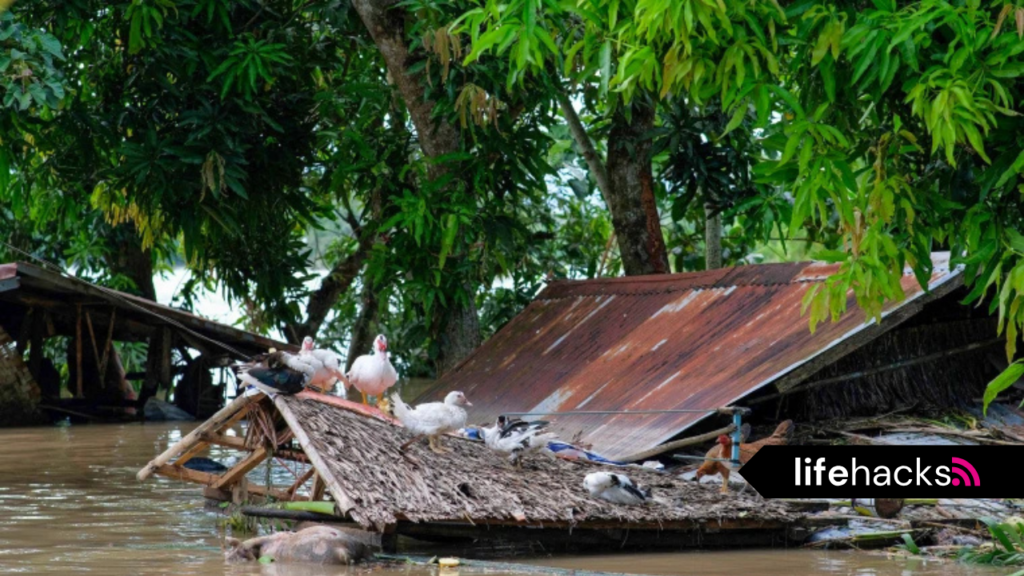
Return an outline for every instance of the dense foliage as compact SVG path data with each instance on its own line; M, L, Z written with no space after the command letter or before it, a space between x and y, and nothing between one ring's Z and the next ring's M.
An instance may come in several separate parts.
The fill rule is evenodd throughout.
M621 185L652 187L655 201L643 209L675 271L702 269L705 249L724 253L726 264L806 255L841 262L840 272L804 300L811 326L844 313L850 289L870 316L903 296L899 281L908 265L922 282L931 274L931 251L950 250L973 290L970 300L997 309L1011 360L1024 319L1024 237L1020 234L1024 160L1019 104L1024 95L1024 7L980 0L739 2L716 0L488 0L383 2L171 0L116 2L25 0L0 17L2 114L0 121L0 219L11 242L110 280L121 273L109 255L142 250L156 267L183 262L195 273L189 289L218 288L245 305L250 327L279 328L292 340L304 329L342 341L368 321L392 334L411 373L427 374L449 341L443 328L468 309L488 335L521 308L547 278L613 275L626 268L624 250L644 240L620 215L635 200ZM720 244L704 245L705 222L720 216L725 224ZM316 264L329 269L328 280L319 290L306 285ZM389 31L366 25L375 7L386 12ZM307 239L311 232L331 241L314 254ZM430 128L416 114L429 103ZM649 251L656 270L659 246ZM571 130L574 115L585 131Z

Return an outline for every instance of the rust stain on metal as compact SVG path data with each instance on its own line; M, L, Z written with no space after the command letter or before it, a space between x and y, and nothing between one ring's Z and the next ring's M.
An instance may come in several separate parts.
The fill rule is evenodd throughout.
M833 274L838 266L813 263L755 265L697 273L552 283L529 306L458 367L444 376L429 398L436 399L451 390L463 390L472 401L471 423L487 423L503 412L699 409L712 409L732 404L862 330L867 325L851 294L848 313L836 323L822 323L813 336L799 310L806 289ZM564 438L582 429L583 439L607 457L618 457L654 446L675 436L704 417L699 414L659 414L651 415L588 415L547 418ZM957 277L944 255L936 255L931 288ZM912 274L905 275L902 282L907 299L886 308L886 314L925 294Z

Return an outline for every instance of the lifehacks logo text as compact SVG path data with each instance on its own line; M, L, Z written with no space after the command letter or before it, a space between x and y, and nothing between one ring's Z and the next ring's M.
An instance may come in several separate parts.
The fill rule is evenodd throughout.
M738 471L756 491L768 498L849 498L852 494L858 497L965 498L1024 498L1024 486L1013 480L1014 475L1005 473L1007 464L1024 459L1024 446L817 446L764 446Z
M894 468L884 465L879 465L872 468L867 465L858 463L855 457L847 464L829 464L826 457L820 457L815 461L808 457L795 457L794 461L795 473L795 487L823 486L826 482L832 486L886 487L895 485L900 487L917 486L980 486L980 478L975 468L964 459L953 456L951 465L923 465L921 458L915 458L913 466L899 465ZM953 465L960 463L962 467Z

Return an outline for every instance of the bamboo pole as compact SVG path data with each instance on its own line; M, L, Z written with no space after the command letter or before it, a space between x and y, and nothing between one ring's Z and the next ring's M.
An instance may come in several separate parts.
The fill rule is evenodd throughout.
M157 469L166 464L177 455L189 449L198 442L202 441L202 437L205 433L217 430L232 418L239 411L265 396L261 393L250 394L246 393L237 397L230 403L216 413L210 418L153 460L137 473L138 481L143 481L153 474Z
M733 425L700 435L682 439L664 444L620 459L622 462L635 462L646 459L677 449L698 444L714 439L723 434L729 434L737 428Z
M275 405L293 433L311 463L316 469L318 474L323 480L333 496L338 508L338 515L343 516L356 507L355 503L346 493L333 474L326 462L312 444L301 424L297 418L287 405L287 401L282 395L273 399Z
M82 323L81 304L78 303L76 317L76 397L81 398L84 396L83 391L82 356Z
M210 486L216 489L226 489L241 479L248 473L269 457L269 451L261 445L248 456L237 463L234 467L223 473L219 479Z

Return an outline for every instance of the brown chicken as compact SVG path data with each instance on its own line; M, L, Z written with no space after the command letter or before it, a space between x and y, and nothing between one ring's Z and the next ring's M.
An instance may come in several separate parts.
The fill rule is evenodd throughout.
M755 442L740 444L740 462L744 464L765 445L786 445L792 432L793 423L790 419L780 423L772 435ZM712 476L718 474L722 475L722 482L721 493L728 493L728 482L731 471L728 463L712 460L707 460L697 469L696 478L698 483L703 476ZM720 435L716 445L705 454L707 458L727 459L731 457L733 443L729 436Z

